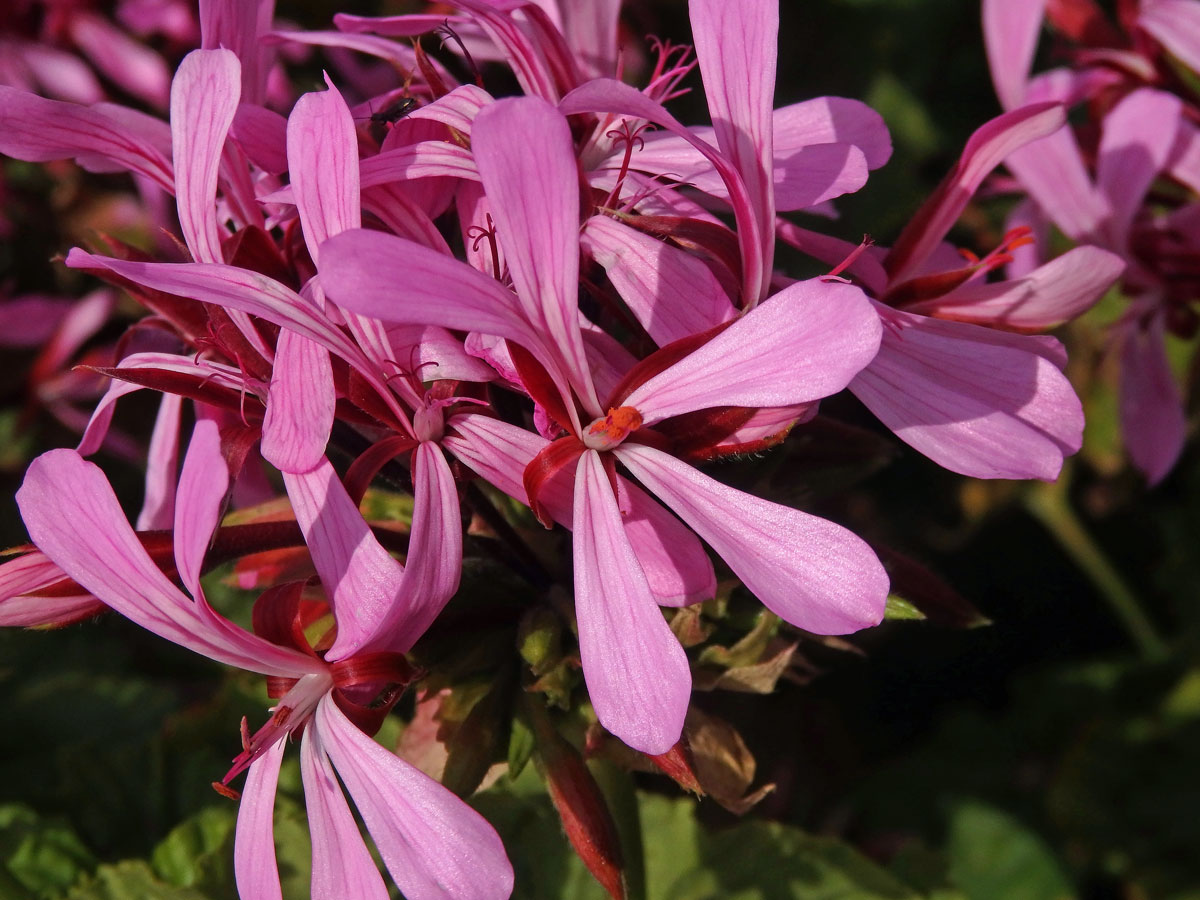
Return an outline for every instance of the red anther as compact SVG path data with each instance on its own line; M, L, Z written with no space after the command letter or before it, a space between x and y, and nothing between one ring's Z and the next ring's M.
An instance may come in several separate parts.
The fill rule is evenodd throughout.
M980 262L980 257L972 251L966 248L958 248L958 254L972 264L976 264Z
M273 716L274 724L278 727L284 727L290 718L293 711L293 707L284 706L277 708Z
M598 450L608 449L622 442L627 436L641 427L643 418L636 408L627 406L616 408L610 408L606 416L595 420L585 429L584 443Z
M217 793L232 800L239 801L241 797L241 793L220 782L212 782L211 786Z
M251 736L248 725L248 721L246 717L242 717L239 729L242 747L244 752L249 753L251 750Z

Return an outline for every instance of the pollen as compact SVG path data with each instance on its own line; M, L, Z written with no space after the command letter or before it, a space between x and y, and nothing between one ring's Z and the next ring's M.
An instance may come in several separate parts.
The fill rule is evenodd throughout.
M631 434L642 426L643 418L636 408L628 406L618 408L610 408L606 416L594 420L584 431L582 438L584 444L592 450L609 450L623 442Z

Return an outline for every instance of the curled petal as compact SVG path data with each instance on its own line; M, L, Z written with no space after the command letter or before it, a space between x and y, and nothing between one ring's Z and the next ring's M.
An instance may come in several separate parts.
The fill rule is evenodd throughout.
M306 474L284 473L284 482L299 524L337 619L338 636L326 656L330 662L344 659L363 647L378 631L380 625L392 612L399 599L404 570L377 541L331 465L325 460Z
M960 321L994 325L1018 331L1044 331L1076 317L1091 307L1124 271L1125 262L1117 255L1093 246L1071 248L1073 249L1020 278L992 283L970 283L939 298L905 307L906 311Z
M864 541L842 526L725 486L671 456L646 446L624 445L615 451L619 459L647 489L660 498L712 547L766 607L798 627L819 634L845 634L876 624L882 619L889 581L875 554Z
M1153 36L1173 55L1183 62L1194 72L1200 72L1200 5L1193 0L1154 0L1142 3L1137 23Z
M263 425L261 448L262 456L283 472L308 472L323 460L335 414L336 395L329 352L323 346L284 328L279 333Z
M983 30L993 84L1003 107L1009 110L1019 107L1025 101L1026 85L1046 5L1046 0L983 0L982 8Z

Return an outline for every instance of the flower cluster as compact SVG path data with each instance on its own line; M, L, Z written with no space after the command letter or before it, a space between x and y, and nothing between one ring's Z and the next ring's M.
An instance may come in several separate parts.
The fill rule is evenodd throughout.
M1190 341L1199 328L1200 272L1200 105L1195 86L1200 70L1200 3L1190 0L1142 0L1121 4L1116 22L1092 1L1007 3L983 0L984 31L995 89L1006 110L1047 102L1083 107L1084 115L1074 127L1061 129L1012 153L1006 164L1027 199L1012 213L1012 221L1044 237L1038 245L1013 262L1009 272L1022 273L1036 265L1051 223L1073 242L1107 249L1125 263L1120 286L1130 305L1113 327L1112 344L1120 365L1120 408L1122 429L1130 458L1152 484L1162 480L1172 468L1184 445L1186 426L1183 399L1169 364L1164 341L1168 333ZM1043 20L1049 24L1071 65L1030 75Z
M573 615L567 610L595 720L625 745L668 766L687 758L681 738L693 683L688 654L663 610L698 604L718 593L718 564L774 615L809 634L846 635L882 621L890 578L871 546L842 525L731 487L703 469L709 461L767 451L813 420L822 400L848 389L899 438L949 470L976 477L1053 479L1082 442L1082 408L1065 376L1063 346L1041 333L1081 313L1120 276L1145 287L1133 333L1154 333L1181 302L1135 265L1151 243L1167 265L1171 225L1137 217L1146 186L1167 164L1175 141L1121 128L1145 104L1180 103L1155 90L1132 91L1106 118L1124 166L1142 145L1150 156L1136 189L1110 178L1103 154L1092 198L1119 189L1115 216L1072 229L1036 187L1037 146L1070 140L1062 97L1004 88L1010 110L977 130L955 168L891 247L846 244L782 216L831 212L835 198L860 189L892 150L883 120L860 102L828 96L774 109L778 8L773 0L690 0L695 50L659 44L654 66L638 87L620 80L619 2L547 3L455 0L456 15L338 16L331 32L282 31L272 21L273 2L200 3L199 42L170 78L168 121L84 95L49 100L20 86L0 87L0 153L32 162L71 158L92 171L131 171L146 192L174 197L177 240L151 255L110 238L104 252L72 248L65 263L121 287L150 311L123 339L78 448L47 452L32 463L17 499L35 548L1 567L0 625L66 624L109 608L164 638L222 663L265 675L276 706L219 786L243 773L235 871L243 897L280 897L271 816L286 737L298 736L313 848L314 897L385 897L386 890L345 799L348 792L395 882L407 897L508 897L514 877L499 840L479 814L371 737L407 685L422 678L410 654L458 591L464 562L464 497L497 536L527 515L571 532ZM1027 247L1038 227L1019 224L985 257L957 252L943 240L985 178L1003 161L1081 247L1032 263ZM108 438L117 399L144 388L163 394L147 453L145 505L131 526L101 470L87 460ZM257 593L251 634L209 605L200 576L220 563L304 545L304 564L239 567L240 585ZM411 525L403 536L364 519L362 497L383 471L411 495ZM325 87L291 101L280 57L313 46L330 53ZM684 126L667 108L698 64L712 126ZM827 275L798 281L774 266L780 240L831 267ZM444 62L409 40L439 30L446 36ZM519 96L495 97L484 75L519 85ZM283 491L289 513L261 506Z

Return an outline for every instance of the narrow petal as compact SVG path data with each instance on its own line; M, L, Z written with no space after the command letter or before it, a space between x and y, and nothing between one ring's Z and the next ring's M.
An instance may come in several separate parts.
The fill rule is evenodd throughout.
M1144 327L1135 322L1125 327L1119 347L1120 361L1120 417L1123 437L1131 459L1151 485L1159 483L1171 470L1183 449L1186 435L1186 420L1179 388L1167 360L1162 316L1155 315Z
M264 458L281 471L297 473L309 471L323 461L334 418L336 397L329 352L324 347L290 330L282 329L278 338L263 426L261 452Z
M143 505L136 523L137 530L165 529L171 527L174 518L179 442L179 433L183 399L177 394L163 393L148 451Z
M0 627L30 627L67 624L102 613L107 609L91 594L81 590L76 594L64 596L40 596L34 593L68 578L62 569L38 550L32 550L0 563Z
M618 458L648 490L660 498L712 547L766 607L798 627L819 634L845 634L876 624L882 619L889 584L885 571L870 547L850 531L834 523L743 493L713 480L692 467L664 453L645 446L624 445L616 451Z
M1125 270L1125 263L1121 257L1093 245L1072 249L1021 278L991 283L970 283L940 298L904 307L906 311L959 321L994 325L1018 331L1045 331L1076 317L1091 307Z
M309 472L298 474L284 472L284 483L314 563L337 619L338 635L326 657L330 662L343 659L360 649L378 630L399 598L404 569L377 541L327 459Z
M875 110L858 100L831 96L823 96L779 108L773 112L773 136L776 167L802 148L817 144L836 143L852 144L861 151L869 169L874 170L884 165L891 158L892 148L890 136L884 120Z
M851 285L814 279L793 284L751 311L690 355L640 386L622 402L639 410L646 425L689 411L727 405L751 407L783 407L818 399L842 390L876 354L882 329L878 316L860 289Z
M319 266L319 247L328 237L361 225L360 192L357 137L349 108L333 84L328 82L328 91L306 93L297 102L288 120L287 143L290 178L303 230L305 243L314 262Z
M313 661L299 652L276 646L230 625L232 634L217 628L157 568L130 527L102 471L71 450L61 449L45 453L31 464L17 498L27 528L38 547L68 575L105 604L149 631L211 659L251 671L293 677L312 671Z
M287 120L276 112L253 104L241 103L236 111L229 135L239 146L252 163L271 175L279 175L289 170L286 147Z
M170 164L157 148L141 141L126 130L120 120L106 112L69 103L45 99L19 89L0 85L0 154L27 161L40 162L73 157L88 169L94 161L101 160L145 176L169 192L174 191L174 178Z
M575 592L581 660L590 696L601 724L632 748L651 754L666 753L679 739L690 696L691 676L686 655L662 616L625 531L613 491L598 454L590 450L582 454L576 471L573 528Z
M379 745L353 726L328 696L318 706L314 724L320 731L320 741L356 805L395 883L409 900L505 900L513 889L513 873L500 839L486 820L442 786Z
M195 425L180 477L173 534L176 563L181 580L188 591L195 597L201 596L200 578L203 559L219 521L230 479L227 464L221 452L221 441L217 424L211 419L199 419Z
M247 102L261 104L265 96L271 51L260 43L260 33L269 26L274 9L274 0L200 0L198 13L203 49L229 48L236 55L241 67L241 94Z
M1192 0L1153 0L1153 2L1142 2L1137 23L1153 36L1173 55L1194 72L1200 72L1200 4Z
M1082 441L1082 407L1069 382L1035 336L1010 334L969 324L936 320L892 310L887 312L888 322L877 358L851 383L851 390L897 436L944 467L971 477L1055 480L1065 457L1077 451Z
M462 521L455 481L441 449L434 443L426 441L419 444L413 455L412 472L414 491L414 505L409 550L406 560L403 586L405 602L395 606L392 616L379 627L373 644L385 644L388 648L406 652L422 635L458 589L462 567Z
M889 254L886 265L894 284L901 283L917 271L954 224L986 176L1015 151L1060 129L1066 121L1065 110L1059 104L1033 104L999 116L977 129L969 139L957 164L906 226Z
M278 779L286 741L278 740L250 765L239 806L235 835L234 862L235 878L240 897L267 900L282 900L274 839L273 818Z
M301 747L301 768L308 819L312 840L312 862L311 895L314 900L345 900L351 898L366 900L384 900L388 897L387 888L361 836L358 825L345 799L340 785L321 744L319 728L305 728Z
M583 247L605 271L614 287L653 340L660 346L703 331L734 318L736 311L714 275L702 261L681 250L627 226L608 216L595 216L588 220L582 234Z
M193 50L182 61L171 85L171 123L176 183L175 190L180 223L185 242L197 262L224 263L215 206L218 174L223 146L239 104L241 71L237 58L230 50Z
M983 30L993 84L1002 106L1007 110L1018 108L1024 103L1026 87L1047 0L983 0L982 8Z
M496 102L478 113L472 133L472 148L497 226L497 237L503 248L516 291L530 322L537 328L589 411L596 415L602 412L591 381L578 324L579 224L579 179L571 133L566 119L553 106L537 98L514 98Z
M746 186L758 227L761 270L756 300L767 295L772 270L774 243L771 238L775 214L772 114L776 71L780 5L772 0L747 0L734 4L718 0L690 0L689 6L695 49L720 150L733 162Z
M594 0L590 3L563 5L564 22L563 33L585 77L616 77L620 42L618 38L618 25L621 0Z
M1096 185L1108 200L1113 217L1104 228L1112 247L1123 247L1127 243L1129 228L1152 182L1165 167L1175 144L1182 113L1182 102L1172 94L1150 89L1140 89L1127 95L1105 115L1096 168Z

